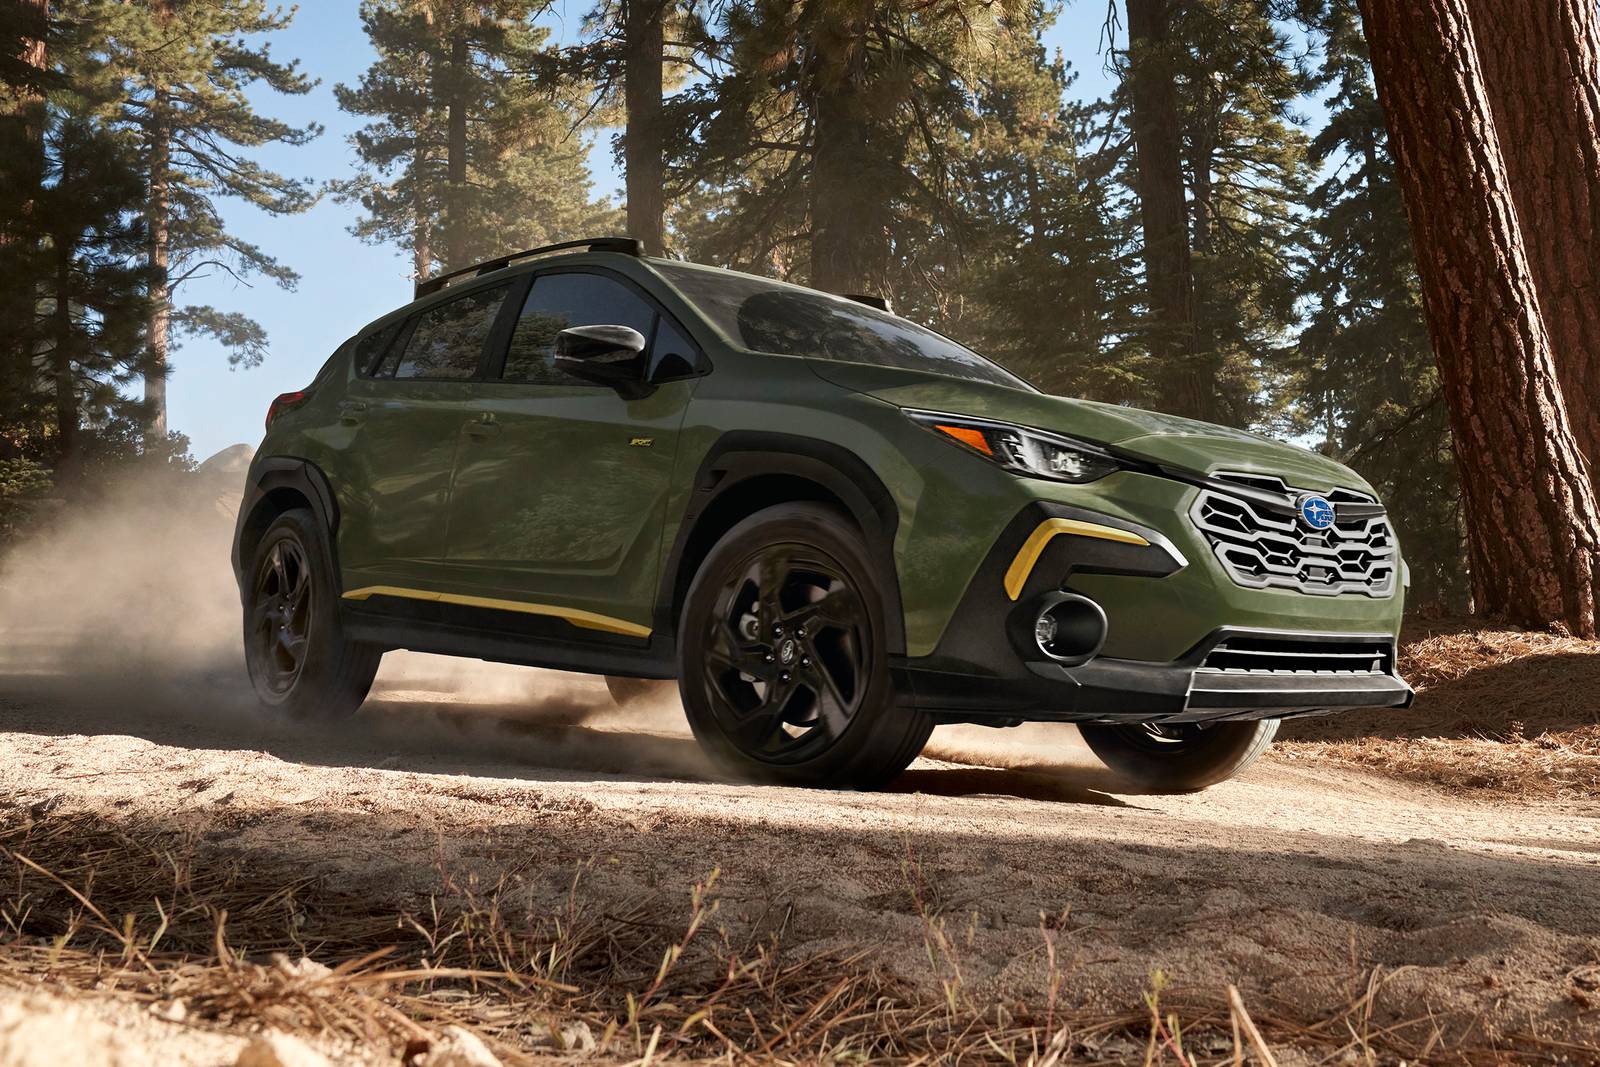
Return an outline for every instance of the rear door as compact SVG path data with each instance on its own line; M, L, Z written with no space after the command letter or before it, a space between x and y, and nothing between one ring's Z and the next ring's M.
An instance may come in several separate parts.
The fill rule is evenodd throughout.
M373 585L436 589L446 554L450 485L462 424L470 417L476 392L482 385L485 355L513 282L470 289L418 312L402 323L385 350L357 375L340 407L341 423L352 431L345 484L354 488L342 507L339 548L346 589L354 592Z
M570 326L606 324L633 327L646 338L648 366L699 367L701 358L691 338L642 289L620 276L592 268L547 271L536 278L511 329L506 356L486 384L479 408L492 427L464 426L451 501L449 560L462 577L492 596L606 617L625 624L612 630L641 637L650 625L665 503L680 429L695 377L663 382L648 397L625 401L614 389L577 380L557 368L553 359L556 334Z

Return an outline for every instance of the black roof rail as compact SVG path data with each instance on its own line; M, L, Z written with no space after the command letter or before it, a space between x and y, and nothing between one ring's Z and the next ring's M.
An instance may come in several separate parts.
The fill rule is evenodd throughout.
M416 282L414 292L414 300L441 290L451 281L466 275L479 275L505 268L514 261L533 256L567 249L582 248L593 251L609 251L640 257L644 255L643 243L635 238L615 237L599 237L562 242L510 254Z

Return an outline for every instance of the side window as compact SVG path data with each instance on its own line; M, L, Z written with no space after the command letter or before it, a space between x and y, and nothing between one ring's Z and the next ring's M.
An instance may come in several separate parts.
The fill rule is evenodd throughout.
M354 366L357 373L363 375L377 375L379 362L383 360L395 335L403 320L390 324L374 331L356 341Z
M385 369L399 355L392 372L396 379L466 379L476 375L484 346L493 328L496 317L510 287L504 285L473 292L426 310L418 315L402 354L392 353L385 361Z
M536 278L511 338L502 376L505 381L542 384L573 384L577 381L554 366L554 349L557 333L570 327L592 325L621 325L633 328L650 340L655 324L655 310L642 296L621 281L604 275L580 273L554 273Z

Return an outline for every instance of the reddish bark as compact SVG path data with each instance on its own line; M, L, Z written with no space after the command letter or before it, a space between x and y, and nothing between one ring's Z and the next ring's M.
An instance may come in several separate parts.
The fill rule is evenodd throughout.
M1592 0L1469 0L1489 99L1521 228L1529 237L1526 246L1573 431L1588 461L1591 478L1600 484L1600 267L1600 10Z
M1563 403L1539 298L1486 93L1466 0L1362 0L1361 6L1379 98L1384 107L1415 244L1428 322L1450 415L1464 496L1478 610L1532 626L1563 624L1577 634L1594 637L1600 578L1600 511Z

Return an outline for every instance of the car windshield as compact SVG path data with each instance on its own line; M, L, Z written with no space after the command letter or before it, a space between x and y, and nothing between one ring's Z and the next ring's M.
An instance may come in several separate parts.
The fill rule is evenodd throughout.
M902 318L849 299L733 271L657 262L653 265L716 326L742 346L754 351L924 371L979 382L1035 391L1027 382L951 339Z

